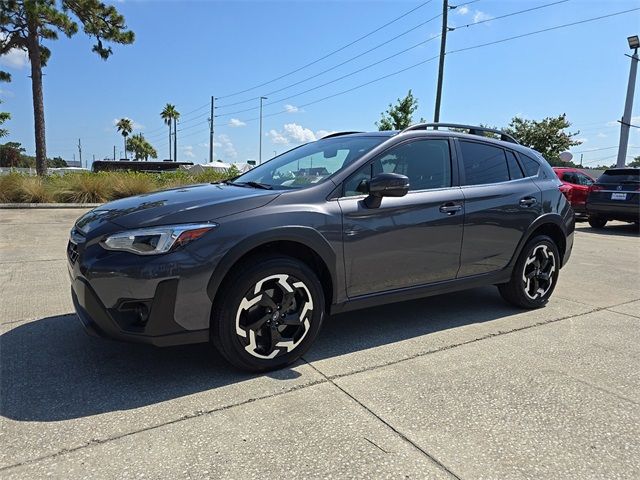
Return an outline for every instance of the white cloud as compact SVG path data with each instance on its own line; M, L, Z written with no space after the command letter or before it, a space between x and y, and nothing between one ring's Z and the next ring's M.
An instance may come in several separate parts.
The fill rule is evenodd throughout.
M21 49L13 48L6 53L0 57L0 65L6 66L11 68L20 69L26 66L29 62L28 54L27 51ZM3 33L0 33L0 41L4 41L7 37L7 34Z
M190 145L182 147L182 151L183 155L190 158L195 158L195 155L193 151L193 146Z
M241 127L246 126L246 123L240 120L235 118L231 118L230 123L229 121L229 126L234 127Z
M145 126L135 121L128 117L122 117L122 118L129 119L132 123L133 130L144 130ZM113 126L116 126L120 119L120 118L114 118L112 122Z
M599 138L605 138L608 136L602 132L600 132L596 135L598 139Z
M587 143L589 141L588 138L584 137L579 137L581 138L576 138L573 140L578 141L582 143Z
M286 136L295 142L300 143L308 142L316 140L315 134L309 129L295 123L284 124L284 131Z
M287 113L296 113L301 111L298 107L290 104L286 104L285 103L284 108Z
M465 5L461 6L456 9L456 13L460 15L467 15L465 14L469 13L469 7Z
M323 130L319 130L315 132L296 123L290 123L283 125L283 131L278 131L274 129L271 130L265 135L271 138L272 143L284 145L304 143L314 141L323 137L333 132L334 131Z
M289 141L285 136L274 129L272 129L268 132L267 136L269 136L274 144L288 145Z
M0 56L0 64L7 67L18 69L25 67L29 62L28 55L26 51L14 48L10 50L4 55Z
M209 143L208 142L204 142L197 145L204 148L208 148L209 147Z
M220 134L214 142L214 147L221 150L225 157L233 159L237 158L237 152L229 136L225 134ZM218 158L218 153L216 153L216 158Z
M473 17L473 22L476 23L483 21L487 21L492 19L493 17L490 15L486 13L479 10L476 10Z

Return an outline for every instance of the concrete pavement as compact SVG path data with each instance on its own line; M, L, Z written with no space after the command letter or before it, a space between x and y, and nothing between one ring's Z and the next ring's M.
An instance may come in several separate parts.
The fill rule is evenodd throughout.
M64 253L69 227L82 210L0 210L0 396L0 477L5 478L275 478L287 475L309 478L640 478L640 281L640 238L636 229L619 223L599 232L579 223L573 255L547 308L524 312L507 306L492 287L335 316L328 320L315 345L298 366L258 377L233 371L206 345L160 349L87 337L72 312Z

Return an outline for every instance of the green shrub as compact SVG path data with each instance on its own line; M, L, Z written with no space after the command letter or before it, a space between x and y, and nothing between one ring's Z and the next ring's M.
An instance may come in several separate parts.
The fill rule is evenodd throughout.
M11 173L6 175L0 175L0 203L5 203L20 202L20 186L22 182L23 175L16 173Z
M102 203L112 200L145 193L188 185L203 183L217 183L237 174L237 171L219 172L208 169L196 175L181 170L173 172L155 173L133 172L70 172L63 175L52 175L44 177L36 177L19 173L10 173L6 175L0 175L0 203L42 203L54 201L64 203Z
M108 180L108 176L101 173L80 172L82 173L70 173L60 176L53 176L48 178L52 184L56 201L67 203L102 203L112 199L112 186Z
M118 199L150 192L159 189L158 183L154 176L140 172L129 172L115 173L110 174L107 180L111 187L111 199Z
M53 196L50 188L46 181L42 177L28 176L22 176L19 183L18 190L18 197L20 202L29 203L47 203L52 201Z

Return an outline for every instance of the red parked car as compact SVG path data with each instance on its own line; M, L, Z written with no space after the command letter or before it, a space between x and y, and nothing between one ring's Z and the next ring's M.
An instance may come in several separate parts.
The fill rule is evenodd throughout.
M575 168L567 167L552 167L556 174L561 181L560 191L566 196L577 216L586 216L586 201L590 186L596 181L580 170Z

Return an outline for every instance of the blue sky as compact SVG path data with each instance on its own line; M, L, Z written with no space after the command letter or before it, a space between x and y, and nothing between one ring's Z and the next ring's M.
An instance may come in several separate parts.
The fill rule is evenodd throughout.
M168 131L158 115L166 102L174 103L183 115L178 134L179 160L202 162L208 159L208 104L211 94L217 97L216 157L228 161L244 161L258 158L258 96L264 95L263 159L334 130L375 130L374 123L388 104L412 89L419 102L418 118L432 119L438 62L434 60L345 94L312 103L436 56L440 47L438 38L341 80L337 79L440 34L439 18L395 40L390 39L441 13L442 1L435 0L359 42L301 71L237 96L228 95L269 81L328 54L419 5L422 1L129 1L116 2L137 38L132 46L113 46L114 54L106 63L91 52L91 40L82 34L56 41L44 80L48 155L72 159L78 139L82 139L83 159L112 157L114 144L120 154L123 138L115 131L114 120L126 116L134 121L135 130L144 133L157 149L160 158L168 157ZM584 143L572 151L583 152L585 165L614 162L618 137L629 70L627 36L640 33L640 11L446 56L441 121L504 126L515 114L534 119L566 112ZM527 13L480 24L474 22L553 2L549 0L479 0L463 8L464 0L449 15L449 26L460 27L448 35L449 51L640 6L638 0L573 0ZM25 58L17 51L0 59L1 66L13 74L13 83L0 85L3 108L12 114L9 140L21 142L31 154L34 150L30 78ZM629 154L640 155L640 129L632 129ZM319 73L346 61L326 74ZM247 100L238 106L222 106Z

